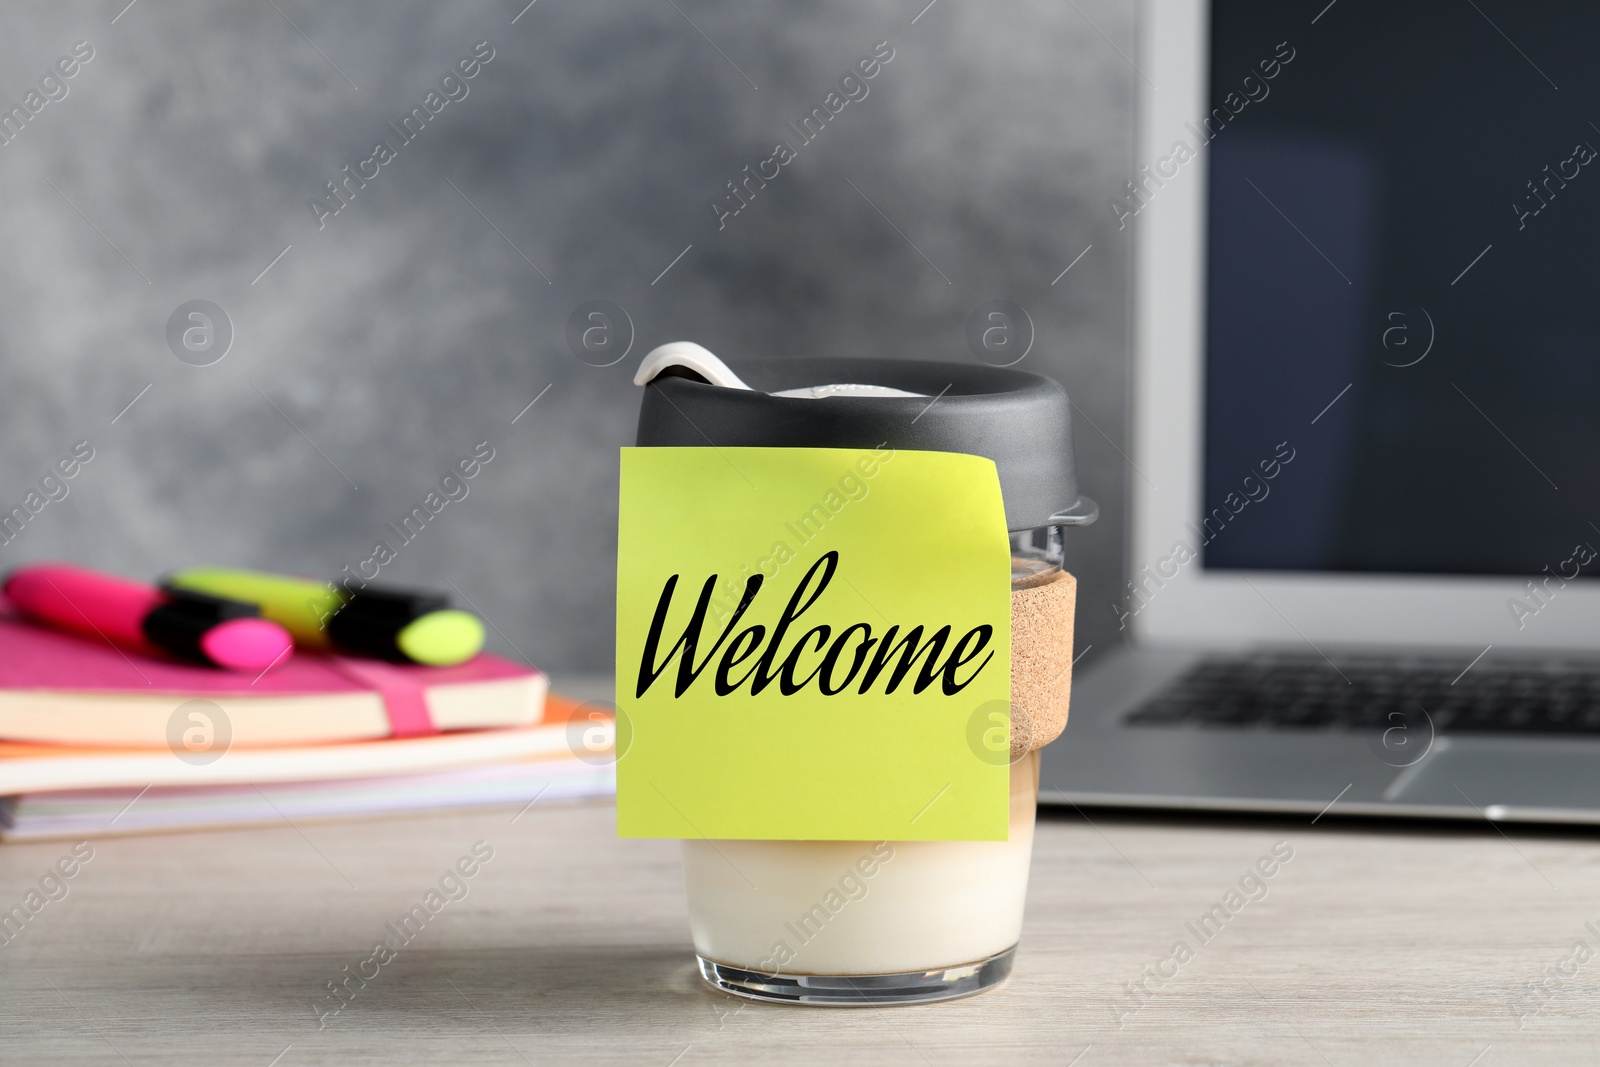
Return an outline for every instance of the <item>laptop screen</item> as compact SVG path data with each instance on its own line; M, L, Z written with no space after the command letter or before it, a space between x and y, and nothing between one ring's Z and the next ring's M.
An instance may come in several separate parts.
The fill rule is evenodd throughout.
M1499 0L1342 0L1284 4L1279 0L1213 0L1209 119L1195 132L1209 177L1203 512L1196 519L1207 568L1572 577L1600 565L1600 185L1600 5L1578 1L1528 4Z

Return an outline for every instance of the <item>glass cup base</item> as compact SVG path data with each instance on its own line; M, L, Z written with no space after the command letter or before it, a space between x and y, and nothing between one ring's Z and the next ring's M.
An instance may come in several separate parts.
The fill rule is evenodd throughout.
M1016 945L976 962L932 970L885 974L847 975L773 974L727 965L696 955L702 977L709 985L724 992L759 1001L833 1007L888 1006L948 1000L972 995L1004 982L1012 969Z

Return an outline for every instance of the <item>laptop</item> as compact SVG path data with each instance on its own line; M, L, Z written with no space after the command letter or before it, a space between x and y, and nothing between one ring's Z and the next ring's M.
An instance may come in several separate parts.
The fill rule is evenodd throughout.
M1115 612L1128 643L1077 678L1067 734L1044 754L1041 803L1191 810L1600 823L1600 524L1600 245L1600 69L1586 54L1600 34L1600 9L1591 4L1350 0L1149 0L1143 5L1135 82L1142 94L1132 183L1109 192L1108 211L1136 245L1135 356L1128 481L1132 515L1125 597L1078 610Z

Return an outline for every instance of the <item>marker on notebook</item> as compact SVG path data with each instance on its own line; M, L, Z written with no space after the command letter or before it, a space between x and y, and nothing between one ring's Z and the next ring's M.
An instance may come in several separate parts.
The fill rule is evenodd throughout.
M302 647L444 667L468 661L482 649L485 638L484 624L476 615L450 607L448 595L370 586L349 594L326 582L233 568L193 567L168 574L162 584L170 590L199 592L258 604L263 616L284 626Z
M99 637L146 652L162 652L239 671L261 671L286 658L292 650L292 639L282 626L263 618L255 605L196 592L167 592L150 585L72 565L51 563L22 566L12 571L4 582L3 593L23 615L40 623L90 637Z

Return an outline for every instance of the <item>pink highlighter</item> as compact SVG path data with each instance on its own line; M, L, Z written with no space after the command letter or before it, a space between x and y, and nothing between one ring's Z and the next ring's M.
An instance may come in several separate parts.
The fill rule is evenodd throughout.
M238 671L261 671L289 656L293 638L277 623L260 618L258 606L197 593L163 591L157 587L67 564L43 563L18 567L5 579L3 593L20 612L37 622L90 637L98 637L148 653L162 652Z

